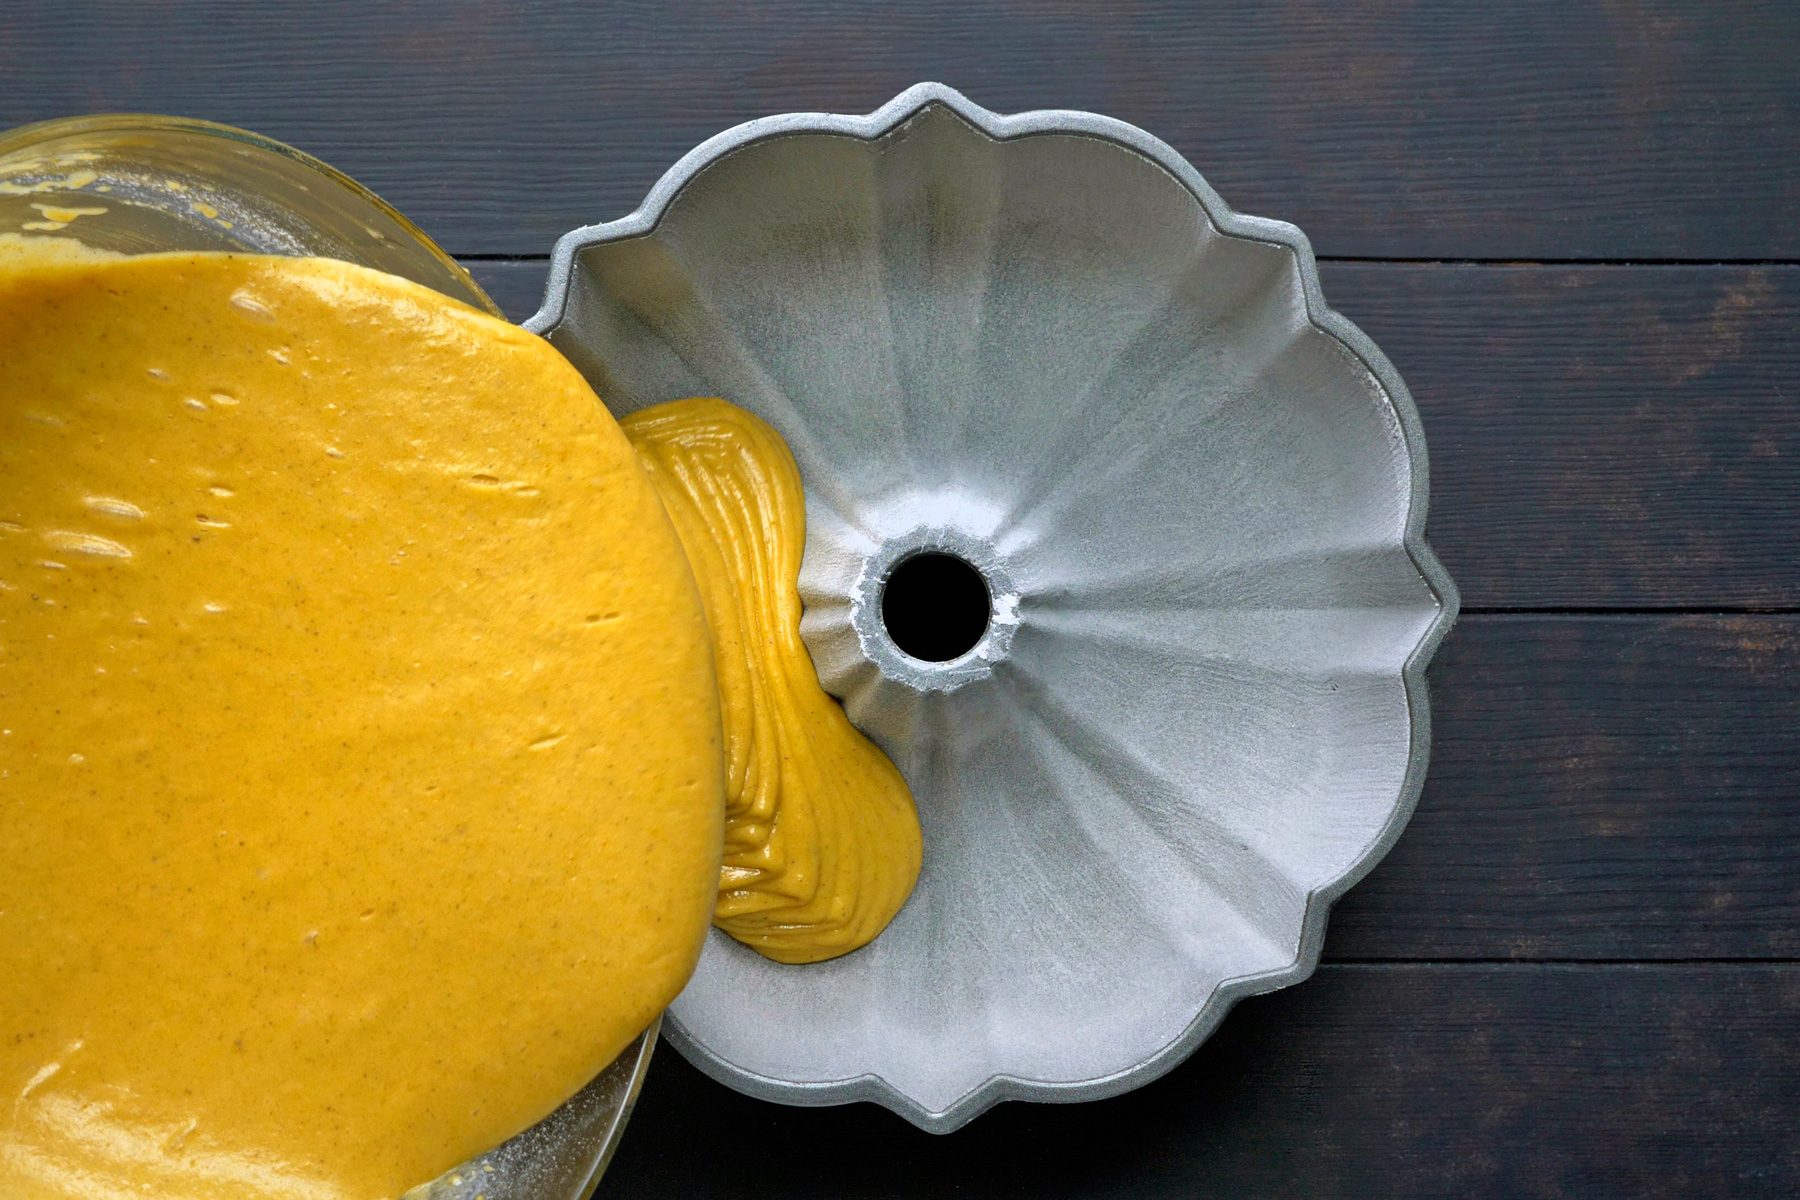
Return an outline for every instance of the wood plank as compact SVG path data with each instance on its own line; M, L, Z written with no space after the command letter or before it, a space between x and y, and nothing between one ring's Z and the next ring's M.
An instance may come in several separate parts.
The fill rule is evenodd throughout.
M1431 537L1471 607L1790 607L1800 604L1800 338L1800 268L1423 266L1327 263L1321 272L1327 295L1392 357L1419 403L1432 458Z
M1326 966L1306 985L1243 1003L1196 1055L1169 1075L1123 1097L1084 1105L1003 1104L948 1138L921 1133L870 1104L824 1109L782 1108L739 1096L706 1079L663 1046L601 1194L644 1198L753 1194L759 1197L1171 1197L1175 1196L1592 1197L1790 1197L1800 1191L1800 1042L1800 966L1396 967Z
M543 304L548 265L545 256L517 260L490 260L466 259L463 264L511 320L523 321L533 315Z
M1424 416L1433 469L1431 537L1472 608L1800 606L1800 338L1800 267L1551 267L1327 262L1321 270L1329 299L1373 336L1403 372ZM473 263L476 274L512 316L526 317L540 305L544 268L542 262Z
M1105 112L1144 126L1181 150L1240 209L1299 222L1323 253L1366 257L1539 258L1763 258L1800 256L1800 79L1793 67L1800 8L1784 0L1737 3L1422 5L1387 0L1346 15L1334 5L1144 1L1121 10L1063 0L1024 6L1004 0L930 0L902 6L803 0L513 7L471 0L413 7L333 0L291 5L160 5L14 0L0 9L0 127L82 111L171 111L241 124L306 148L370 184L458 253L539 253L572 226L625 214L677 156L712 133L748 117L793 110L867 111L921 78L942 78L998 111L1067 106Z
M1424 795L1409 828L1389 857L1340 903L1332 919L1325 952L1340 958L1654 959L1800 956L1800 678L1800 617L1480 616L1455 629L1432 667L1434 756Z

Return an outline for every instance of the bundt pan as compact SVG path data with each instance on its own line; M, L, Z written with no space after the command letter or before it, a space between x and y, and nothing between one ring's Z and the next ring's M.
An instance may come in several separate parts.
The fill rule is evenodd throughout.
M931 1131L951 1131L999 1100L1079 1101L1119 1093L1167 1071L1200 1044L1236 999L1299 982L1315 968L1329 905L1392 845L1415 804L1429 754L1425 664L1456 614L1456 591L1424 542L1427 462L1416 410L1397 373L1365 335L1324 305L1309 244L1292 225L1235 214L1173 149L1131 125L1074 111L995 115L942 85L923 84L864 117L794 114L751 122L713 138L679 161L631 217L571 232L557 243L545 306L532 320L621 414L679 396L720 394L768 419L791 443L808 490L803 633L825 684L904 771L919 804L927 850L918 889L892 926L869 947L819 966L779 966L715 933L666 1026L675 1046L706 1073L749 1094L796 1105L875 1100ZM887 582L896 566L933 552L974 566L986 589L913 592L896 618ZM976 607L968 652L938 663L897 645L898 620L954 629L970 594Z

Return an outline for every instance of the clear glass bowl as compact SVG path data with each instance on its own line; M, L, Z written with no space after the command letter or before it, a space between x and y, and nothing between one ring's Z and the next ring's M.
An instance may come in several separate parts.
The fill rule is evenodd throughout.
M317 256L349 261L409 279L499 317L502 312L466 271L407 219L367 189L314 157L251 132L210 122L153 115L100 115L43 122L0 134L0 232L72 238L94 248L126 253L190 250ZM543 1122L476 1160L408 1193L408 1200L581 1200L591 1194L613 1151L645 1076L661 1020L637 1038L601 1075Z
M405 277L498 316L500 311L469 274L406 218L360 184L304 152L244 130L204 121L163 116L122 114L68 118L21 127L0 136L0 231L71 237L96 248L126 253L185 250L321 256L348 261Z

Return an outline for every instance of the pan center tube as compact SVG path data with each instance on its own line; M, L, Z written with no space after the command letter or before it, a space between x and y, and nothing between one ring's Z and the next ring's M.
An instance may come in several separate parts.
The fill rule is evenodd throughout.
M885 541L865 562L853 594L851 619L863 652L887 678L920 691L952 691L987 676L1007 656L1018 621L1019 594L994 549L986 540L952 528L921 527Z

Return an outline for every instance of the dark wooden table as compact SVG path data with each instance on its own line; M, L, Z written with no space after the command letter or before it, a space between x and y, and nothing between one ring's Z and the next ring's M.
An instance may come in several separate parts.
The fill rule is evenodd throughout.
M1321 255L1327 297L1381 343L1409 381L1423 412L1434 468L1431 538L1464 591L1466 613L1433 668L1437 753L1418 814L1394 854L1340 906L1314 980L1242 1006L1184 1067L1129 1096L1080 1107L1005 1105L947 1139L921 1134L879 1108L781 1109L730 1094L664 1051L605 1190L619 1196L1793 1196L1800 1193L1800 136L1800 4L1772 3L1433 5L1046 3L567 5L500 3L85 4L0 3L0 127L56 115L116 109L186 113L246 126L309 149L370 184L466 260L514 316L535 310L549 245L568 227L625 214L684 149L739 119L797 109L865 112L920 78L942 79L996 110L1087 107L1145 126L1183 151L1237 208L1300 223Z

